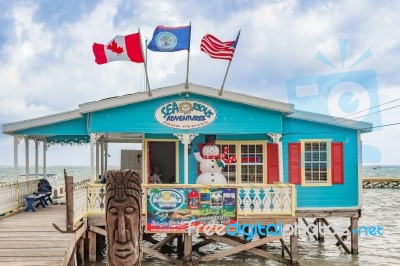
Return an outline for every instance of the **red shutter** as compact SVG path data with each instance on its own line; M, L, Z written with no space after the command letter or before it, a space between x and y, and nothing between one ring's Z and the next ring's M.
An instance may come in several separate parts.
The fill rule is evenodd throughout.
M201 156L203 156L202 151L202 150L205 145L205 143L201 143L197 144L197 147L199 151ZM202 173L200 169L200 164L198 161L198 175L200 175Z
M344 182L344 168L343 143L339 142L341 143L333 143L332 142L331 147L332 173L331 171L332 177L332 184L343 184Z
M301 144L299 143L289 143L288 146L289 151L288 156L289 156L288 160L289 166L289 183L296 184L301 184Z
M267 145L267 183L271 184L275 182L279 182L279 153L278 144L274 143L270 143L268 144Z

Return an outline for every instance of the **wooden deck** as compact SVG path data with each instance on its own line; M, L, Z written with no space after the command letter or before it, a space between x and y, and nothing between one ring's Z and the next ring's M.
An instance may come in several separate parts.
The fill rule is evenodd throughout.
M58 231L53 227L52 223L55 223L63 229L65 229L66 209L65 205L50 205L45 208L38 207L36 212L26 212L22 211L9 217L0 220L0 265L67 265L75 246L76 242L85 230L79 230L75 233L62 233Z

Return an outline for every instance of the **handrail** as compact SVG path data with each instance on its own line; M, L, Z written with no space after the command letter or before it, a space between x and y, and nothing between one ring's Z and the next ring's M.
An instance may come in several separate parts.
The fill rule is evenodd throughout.
M33 193L37 191L37 186L38 180L32 179L33 180L17 181L0 183L0 219L20 210L20 209L26 205L25 196Z

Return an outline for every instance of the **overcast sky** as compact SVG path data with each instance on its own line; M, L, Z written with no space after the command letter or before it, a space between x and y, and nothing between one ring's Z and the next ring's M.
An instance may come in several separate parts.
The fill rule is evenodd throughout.
M95 64L92 49L93 42L106 43L115 36L133 33L141 28L142 36L150 39L157 25L178 26L192 24L190 68L189 82L218 88L221 84L228 61L211 59L199 49L201 37L209 32L224 41L234 40L240 28L241 35L225 87L229 90L286 102L298 101L289 97L287 84L303 77L324 76L333 79L337 73L372 70L370 78L377 83L360 96L350 91L337 90L338 95L326 96L321 106L337 101L341 106L336 114L350 114L363 108L372 107L374 102L384 103L400 98L399 76L400 62L400 15L400 2L396 1L241 1L124 1L82 1L78 0L62 1L10 1L0 0L0 124L76 109L80 103L144 90L142 65L128 62L117 62L101 65ZM362 136L365 147L364 162L376 164L400 164L398 153L400 149L400 125L384 128ZM148 55L150 84L154 88L185 82L186 52L156 53L150 51ZM48 159L49 165L89 165L89 147L70 148L50 147ZM0 165L13 165L12 137L0 134ZM395 108L360 120L386 124L400 122L400 108ZM346 56L343 66L337 39L347 40ZM351 65L369 48L373 55L350 70ZM319 51L338 68L331 67L315 58ZM111 156L110 163L118 165L117 156ZM398 101L387 105L381 109L399 105ZM308 109L300 104L299 109ZM366 100L365 95L372 98Z

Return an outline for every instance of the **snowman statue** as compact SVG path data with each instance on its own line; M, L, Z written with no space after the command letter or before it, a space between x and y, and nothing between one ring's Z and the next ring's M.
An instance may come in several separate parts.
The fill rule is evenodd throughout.
M227 182L225 176L221 172L222 168L224 167L226 163L237 162L234 156L229 157L231 158L226 158L228 150L228 147L225 147L223 153L219 153L219 147L212 143L208 143L202 147L202 151L203 157L199 151L195 150L194 153L195 158L200 164L200 169L202 173L197 177L196 184L226 184Z

